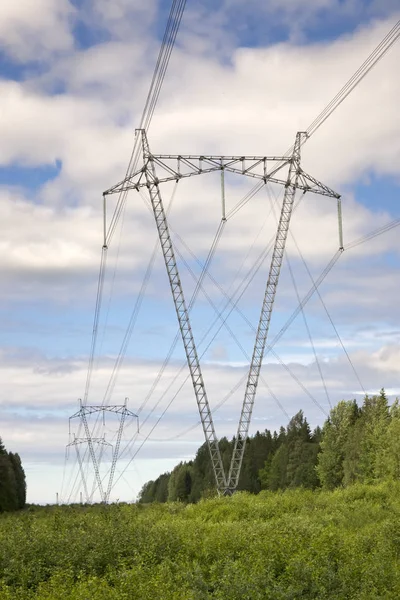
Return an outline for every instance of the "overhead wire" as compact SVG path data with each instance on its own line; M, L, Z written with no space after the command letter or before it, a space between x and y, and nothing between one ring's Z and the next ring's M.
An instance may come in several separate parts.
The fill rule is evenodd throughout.
M156 107L169 62L186 4L186 0L174 0L170 10L167 23L149 90L140 122L140 128L148 130ZM98 281L95 311L90 355L84 395L84 404L87 403L93 368L94 357L96 348L99 318L102 301L107 250L126 202L127 190L119 195L102 250L99 276ZM134 170L137 164L140 150L139 138L137 135L128 165L125 178L129 176Z
M366 75L379 61L386 53L398 38L400 34L400 20L387 35L375 50L354 75L320 114L311 124L307 130L309 137L315 132L354 89ZM337 253L330 262L334 264L341 253ZM362 240L356 243L363 243ZM287 153L290 154L290 149Z
M400 34L400 20L384 39L353 76L327 106L310 125L307 129L308 138L316 132L323 123L327 120L346 98L362 80L371 69L376 65L397 39ZM335 264L342 252L340 249L333 257L325 270L326 274ZM294 319L304 306L304 301L302 301L289 321ZM315 282L313 280L313 286L310 291L311 295L316 288ZM287 155L292 153L292 148L287 151ZM252 197L250 191L247 202ZM282 334L282 329L275 338ZM255 194L257 190L258 184L254 189ZM320 275L326 276L324 273Z
M321 366L315 347L306 315L303 307L301 310L303 321L313 353L315 363L317 367L327 400L328 404L331 410L332 405ZM285 257L293 287L294 288L298 304L300 306L301 300L290 259L286 250L285 253ZM271 205L276 223L278 226L278 217L274 208L274 204L278 202L276 197L268 189Z
M318 289L316 289L317 295L321 303L328 318L335 333L342 349L357 380L362 390L365 395L365 390L363 384L351 358L344 344L337 328L328 310L325 302L323 298ZM296 247L298 253L303 262L305 268L310 279L313 284L314 281L311 273L300 249L292 233L291 235L292 239Z
M203 288L203 294L207 297L209 302L213 308L221 322L221 326L218 330L218 333L223 325L227 330L242 352L246 359L250 361L250 357L230 327L227 322L227 317L223 317L205 290ZM316 398L314 398L288 366L282 360L270 346L269 350L286 370L290 375L302 388L313 401L322 411L326 416L326 412L322 407ZM253 325L236 304L235 307L236 312L239 314L250 327L254 334L256 329ZM230 303L231 299L227 297L223 289L213 277L209 273L209 276L218 288ZM260 374L260 379L271 394L270 386L266 382L264 378ZM278 405L281 409L281 405L278 400ZM330 405L329 395L328 397L328 401ZM298 300L300 304L300 296Z
M308 138L312 136L342 103L355 88L378 63L394 44L400 36L400 19L388 33L359 68L335 96L307 128L306 131ZM291 154L290 150L287 154Z
M296 382L320 409L326 415L327 413L301 382L298 377L291 373L291 370L283 362L273 349L273 345L278 341L299 313L301 307L305 305L313 294L316 286L320 285L336 262L341 253L339 251L333 258L322 272L316 282L314 282L314 287L310 289L308 294L304 297L300 306L295 311L274 339L273 343L266 346L266 354L272 352L278 361L291 375ZM235 302L229 297L227 304L231 304L231 308L228 315L224 318L224 322L228 318L232 311L237 308L237 304L240 299L263 262L258 261L259 263L246 285ZM174 379L163 393L152 410L151 415L160 403L185 367L184 363ZM183 388L189 377L188 375L173 396L161 416L163 416L172 403ZM222 323L200 355L200 360L205 355L214 340L216 336L224 325L224 323ZM243 382L246 377L246 373L235 387L233 391L229 392L220 404L221 407ZM213 327L218 319L217 317L207 331L201 340L200 345ZM154 430L153 427L146 438L146 441ZM248 321L251 327L255 327L254 326ZM139 448L143 447L144 441ZM159 418L156 423L161 422ZM124 450L127 452L129 447ZM263 379L263 383L267 385ZM261 256L265 253L264 251Z
M194 290L188 305L189 314L193 307L201 287L202 282L209 268L222 235L225 225L225 221L221 219L220 221L205 262L202 266L202 269ZM165 359L155 379L154 379L151 387L144 399L138 410L138 415L143 410L156 388L165 370L169 363L181 335L179 328L176 334Z
M333 98L310 124L305 131L308 135L301 139L300 144L304 145L307 141L335 111L366 76L379 62L395 43L398 39L400 35L400 19L376 47L362 64ZM252 198L252 192L256 193L263 184L259 181L247 195L237 206L233 208L230 214L234 213ZM292 155L294 148L294 144L292 144L283 156L288 157Z
M139 128L148 132L159 97L176 39L186 4L186 0L173 0L157 60L153 75L140 122ZM127 196L127 190L119 194L113 216L110 223L107 239L107 243L110 243ZM136 135L134 146L132 150L125 177L124 179L129 178L136 169L138 163L140 152L140 136Z
M351 242L345 245L345 250L347 251L352 249L366 242L371 240L380 235L387 232L396 227L400 225L400 218L396 218L388 223Z
M83 404L86 405L87 403L93 368L94 358L97 341L98 327L102 301L107 254L107 247L103 245L101 256L101 260L97 288L95 310L92 333L92 337L88 368L84 393Z
M341 255L343 251L337 251L328 263L307 293L302 299L301 303L295 310L284 325L280 330L271 343L266 345L266 356L270 351L278 358L274 352L273 347L279 340L296 317L312 296L314 292L322 282L336 263L338 259ZM127 464L126 469L130 465L146 442L150 437L154 430L168 410L188 379L188 375L177 391L173 396L157 419L155 423ZM302 384L298 379L298 383L305 393L310 396L312 400L326 416L326 412L322 407ZM247 376L246 373L240 382L238 382L237 387L241 385ZM209 346L207 346L199 358L202 358L203 354L208 350ZM226 396L225 402L231 394L231 392ZM130 448L125 447L123 454ZM167 389L163 394L162 398L167 394ZM118 482L118 478L114 483L115 486ZM282 366L287 367L283 362Z

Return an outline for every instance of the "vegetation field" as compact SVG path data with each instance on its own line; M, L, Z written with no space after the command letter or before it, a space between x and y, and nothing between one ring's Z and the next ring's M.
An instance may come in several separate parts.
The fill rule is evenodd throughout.
M78 506L29 508L24 511L0 514L0 600L72 600L191 599L276 600L304 598L327 599L398 599L400 595L400 482L373 485L358 484L334 491L310 490L262 491L258 496L240 492L231 498L214 498L187 505L180 503L121 505L84 507Z

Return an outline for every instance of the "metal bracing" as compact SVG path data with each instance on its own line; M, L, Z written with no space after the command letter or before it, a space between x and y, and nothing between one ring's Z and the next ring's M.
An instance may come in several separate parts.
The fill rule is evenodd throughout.
M83 463L79 449L80 445L89 443L86 438L78 438L74 436L74 440L67 445L67 451L70 447L74 446L76 451L81 478L85 494L86 502L90 503L90 495L87 488L87 483L83 467ZM95 444L112 448L112 444L106 441L104 437L102 438L91 438L92 444Z
M177 181L181 179L212 172L221 171L247 176L267 182L294 188L294 181L287 182L287 178L275 177L278 173L291 163L291 157L243 156L179 155L152 155L147 147L144 157L144 166L124 180L107 190L104 195L118 193L147 186L146 174L148 161L151 160L152 167L157 169L157 173L154 177L155 183L159 184L170 181ZM299 165L298 169L297 188L303 191L308 191L335 198L341 197L328 187L303 171Z
M220 493L229 494L236 489L238 484L267 338L286 242L296 191L310 192L339 199L340 195L302 170L300 163L300 149L305 133L297 133L292 156L225 156L203 155L153 155L150 151L145 130L138 130L142 138L143 166L138 170L105 192L104 195L123 192L133 189L148 188L173 298L204 434L209 450L217 487ZM227 478L223 465L192 330L162 200L159 184L217 171L221 172L222 215L225 220L225 173L231 173L252 177L264 183L273 183L285 186L284 196L262 308L248 377L230 469ZM285 167L289 170L286 177L278 176Z
M85 435L87 440L89 451L90 457L92 461L96 480L102 502L105 500L104 492L101 478L97 460L96 455L94 451L93 443L87 420L86 415L86 406L82 404L82 400L79 401L81 406L80 411L78 411L79 414L84 427ZM73 415L72 419L73 418L78 415Z
M83 467L82 459L80 454L79 447L76 443L75 447L79 466L79 469L83 486L86 500L89 504L89 494L87 486L87 483Z
M293 154L291 158L281 211L272 256L270 268L255 341L255 343L246 385L244 398L228 477L227 493L236 489L238 484L255 398L272 314L285 248L300 172L300 157L301 137L307 134L297 133Z
M137 425L139 428L138 415L127 409L127 398L123 405L86 405L80 400L80 409L69 418L70 423L69 430L71 435L71 419L79 418L84 426L85 437L77 439L74 435L74 440L67 445L67 448L75 445L82 481L88 503L91 499L91 495L88 492L78 445L84 443L88 445L90 457L93 465L95 476L95 482L99 491L102 502L107 503L112 489L113 480L116 468L116 463L118 458L122 435L124 425L127 417L134 417L137 421ZM120 420L115 447L103 438L92 437L87 420L87 416L95 413L103 413L103 420L106 413L112 413L120 415ZM94 444L111 447L112 451L112 462L108 482L107 491L104 492L102 480L100 474L99 465L94 448Z
M132 416L138 418L138 416L130 411L126 408L127 398L122 410L114 410L111 412L115 412L121 415L119 428L118 430L116 443L114 448L111 468L109 478L105 501L107 504L109 501L109 499L112 488L113 481L115 473L117 460L119 456L119 452L122 434L125 421L127 416ZM111 407L114 409L118 409L121 407Z
M226 485L225 473L219 448L218 440L215 431L202 373L190 321L174 251L161 196L153 158L149 150L146 132L142 130L143 153L145 166L144 173L154 215L174 303L178 319L192 382L204 433L208 446L216 482L218 489L224 489Z

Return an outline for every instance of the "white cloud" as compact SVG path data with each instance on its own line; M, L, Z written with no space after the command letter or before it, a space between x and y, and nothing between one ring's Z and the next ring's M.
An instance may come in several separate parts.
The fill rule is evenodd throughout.
M31 501L38 498L38 478L35 474L36 465L45 465L50 458L56 471L46 494L41 496L41 501L52 502L55 491L60 490L64 456L64 444L68 443L68 424L67 417L78 410L76 398L81 395L86 372L86 361L81 359L49 359L40 355L20 356L16 352L10 358L3 352L0 370L4 385L2 389L2 407L3 439L8 449L20 452L28 473L28 489L32 482ZM160 385L140 414L141 432L131 451L124 453L125 459L130 458L142 441L150 434L150 442L144 446L131 466L149 461L148 466L142 470L145 481L161 467L157 457L170 459L169 468L177 461L191 457L202 442L201 428L195 426L199 419L194 396L190 383L186 383L155 431L151 434L152 427L187 376L186 368L173 385L167 395L162 394L176 375L179 364L173 362L167 367ZM365 388L371 393L376 393L383 386L396 391L399 354L399 345L380 346L373 354L362 351L351 352L351 358ZM323 422L325 414L301 389L280 365L267 360L262 374L290 416L302 408L313 427ZM136 411L148 392L160 365L127 359L121 371L111 403L121 404L129 391L129 409ZM335 357L324 363L322 367L332 403L362 394L345 356L339 352ZM245 368L206 364L203 368L211 409L223 399L246 372ZM277 428L287 420L260 382L254 413L252 431ZM244 388L244 382L238 391L228 397L215 416L216 435L232 437L236 430ZM290 362L289 367L312 394L316 402L328 413L329 409L315 363L306 365ZM90 402L99 404L113 365L112 360L102 360L93 380ZM108 421L96 431L99 438L106 432L106 439L112 441L118 425ZM123 479L114 492L131 499ZM127 474L137 493L144 482ZM135 432L127 428L124 440L130 439ZM72 451L67 469L71 469L74 463ZM79 432L73 423L71 432ZM283 359L290 359L283 353Z
M156 10L161 8L156 0L147 0L145 3L140 0L116 0L109 2L106 0L88 0L83 4L79 17L92 27L94 22L97 28L106 30L116 38L125 39L131 39L133 35L136 36L144 29L148 30L153 23L157 14Z
M2 0L0 7L0 46L11 58L21 62L40 61L49 59L53 52L63 52L73 49L74 42L71 30L71 23L75 10L69 0L20 0L16 2L9 0Z
M69 27L73 13L67 3L47 1L46 10L37 10L31 19L31 3L0 8L11 31L5 35L8 53L19 60L28 60L27 49L41 59L64 52L43 75L20 82L0 81L2 103L0 165L32 167L61 164L61 172L36 192L24 189L23 172L20 186L0 188L0 220L5 226L0 243L3 304L47 302L61 318L66 311L83 312L94 303L102 237L101 192L123 177L131 150L134 126L138 124L158 43L148 31L154 17L154 4L96 2L87 6L80 16L87 23L97 14L95 29L107 29L112 39L85 50L74 50ZM206 20L194 32L193 21L174 52L149 136L153 152L181 153L280 154L290 147L297 129L305 129L392 26L393 18L372 24L335 41L306 45L280 43L264 48L233 48L233 38L223 30L221 14L214 24L218 34L216 47L206 45ZM395 46L304 148L304 169L343 194L345 244L394 218L388 209L364 207L351 187L367 174L399 177L400 131L398 116L399 79L395 77L400 49ZM71 359L63 349L67 326L60 323L53 333L62 351L55 350L56 341L45 349L48 332L37 335L36 344L45 350L25 355L3 351L0 368L4 383L1 400L8 419L4 441L10 449L20 450L27 464L53 456L62 462L68 412L76 410L75 399L83 394L87 362L80 348L88 349L90 324L85 316L86 326L73 333ZM386 262L386 253L399 254L396 230L344 254L324 284L323 294L345 341L368 322L392 332L397 316L398 268ZM135 297L156 238L155 227L138 193L131 193L128 200L120 248L116 234L110 253L107 286L111 285L115 260L119 254L115 293L117 318L110 318L115 344L130 310L123 304L128 296ZM260 229L268 211L268 197L262 192L227 224L211 271L226 290L242 262L249 268L276 230L272 215ZM180 183L170 217L173 226L203 262L221 217L219 179L211 176ZM309 194L293 218L293 231L315 277L338 247L336 202ZM366 388L397 388L398 339L369 339L361 334L352 347L352 358ZM160 365L142 358L149 340L135 340L115 390L115 402L130 395L133 410L142 402ZM211 404L218 402L243 374L242 362L220 336L206 358L211 359L205 366ZM157 309L139 325L156 330L155 351L161 354L177 323L165 325L165 314L174 316L163 266L158 259L148 292ZM302 407L314 425L324 416L272 359L266 367L266 378L290 415ZM327 409L310 352L298 347L302 337L286 335L280 351L300 378ZM198 420L191 386L187 384L156 432L157 439L175 437ZM350 367L334 348L325 353L323 367L334 401L352 394L358 386ZM164 446L156 441L145 456L169 454L171 463L190 454L203 437L199 428L182 437L189 443ZM254 427L277 427L286 420L263 390L254 412ZM238 393L216 415L219 435L234 435L241 397ZM241 305L256 323L267 270L265 266ZM285 311L297 302L289 287L287 270L283 270L274 325L279 329ZM94 378L92 399L102 398L114 361L104 357ZM225 186L228 207L240 200L251 184L229 180ZM31 318L29 310L8 326L17 338ZM176 371L170 366L159 390L164 390ZM194 323L204 326L206 311L202 305ZM302 294L310 287L304 272L298 283ZM194 289L188 273L182 268L184 286ZM10 404L15 412L33 411L34 418L9 413ZM296 251L289 239L289 254L297 268ZM132 10L135 18L135 42L131 41ZM309 313L320 327L313 301ZM164 398L154 413L160 415L168 399ZM218 300L214 286L207 281L207 290ZM232 53L215 53L219 43ZM116 199L109 197L109 219ZM299 11L297 3L287 6L286 11ZM244 340L247 350L253 341L253 334ZM258 237L246 259L246 253L258 232ZM190 259L191 266L198 272L200 268ZM166 200L172 192L165 187Z

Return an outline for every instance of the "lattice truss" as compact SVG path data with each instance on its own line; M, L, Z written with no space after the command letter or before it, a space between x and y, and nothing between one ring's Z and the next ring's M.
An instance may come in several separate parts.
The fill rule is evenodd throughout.
M85 502L92 503L96 494L100 495L101 502L105 503L109 502L118 460L121 453L121 445L124 428L129 425L138 431L139 425L138 416L127 408L127 398L122 405L91 405L85 404L80 400L80 409L69 418L69 433L70 441L67 447L67 455L74 448L79 468L79 473L83 488ZM94 470L94 478L91 482L88 463L85 459L87 450ZM73 430L76 422L78 423L78 431L84 430L82 436L76 434ZM111 424L107 422L113 415L114 419ZM106 423L109 439L106 439ZM105 473L101 472L101 466L105 467ZM93 432L97 431L97 438Z
M297 133L292 154L287 156L225 156L203 155L159 155L151 153L145 130L138 130L136 134L141 136L143 163L140 168L104 193L104 199L111 194L122 194L132 190L147 190L151 204L176 312L191 379L205 438L209 449L216 485L220 493L231 494L237 488L257 390L268 334L294 203L296 191L310 192L324 196L336 198L340 210L340 195L310 175L303 171L300 161L301 146L307 136L304 132ZM236 174L259 180L260 185L271 183L284 186L284 194L261 311L252 354L232 457L229 470L224 468L202 371L180 275L161 193L162 184L216 171ZM225 217L225 203L223 197L223 220Z

